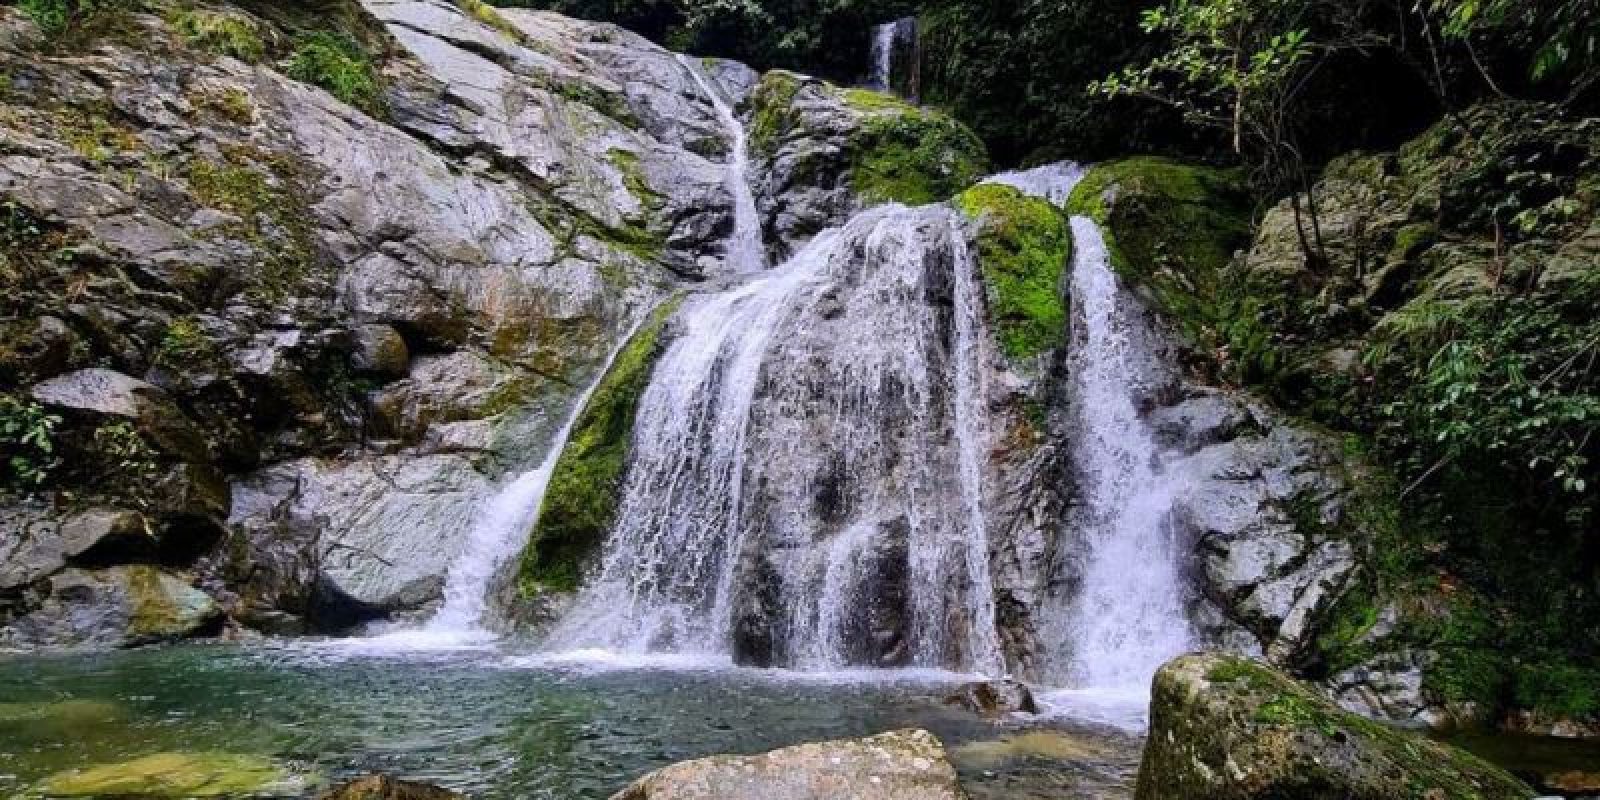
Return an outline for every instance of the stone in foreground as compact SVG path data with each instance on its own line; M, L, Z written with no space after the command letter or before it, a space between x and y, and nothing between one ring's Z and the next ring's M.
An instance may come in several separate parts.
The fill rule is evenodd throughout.
M1019 681L1007 679L969 683L963 686L955 693L946 698L945 703L987 716L996 716L1011 713L1038 714L1038 707L1030 689Z
M679 763L649 774L615 796L611 800L880 800L966 800L940 740L925 730L909 729L859 739L803 744L753 756L716 756Z
M1150 733L1138 776L1136 800L1388 800L1403 798L1426 800L1523 800L1535 796L1531 789L1507 773L1463 751L1343 711L1307 687L1256 662L1232 656L1205 654L1179 657L1158 671L1153 690Z
M464 796L455 792L429 784L399 780L386 775L376 774L362 777L334 788L319 796L319 800L462 800Z

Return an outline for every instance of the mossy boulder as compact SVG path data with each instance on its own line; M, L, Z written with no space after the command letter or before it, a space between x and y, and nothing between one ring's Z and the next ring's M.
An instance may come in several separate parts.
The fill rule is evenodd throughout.
M1203 654L1179 657L1158 671L1153 690L1150 733L1138 775L1136 800L1244 800L1251 797L1281 800L1505 800L1533 798L1535 792L1511 775L1464 751L1342 711L1311 688L1256 662L1234 656Z
M625 470L636 408L664 345L663 331L681 301L677 297L658 308L620 352L579 416L551 476L538 519L520 561L518 587L525 598L547 591L575 591L585 562L603 541L613 521Z
M894 202L915 206L941 201L971 185L987 171L988 161L983 143L966 125L937 111L913 106L886 94L857 89L840 90L847 106L864 117L853 144L851 183L858 196L867 204Z
M295 794L304 783L269 759L236 754L209 752L192 753L169 752L150 755L124 762L65 771L48 777L38 785L38 791L45 796L58 797L181 798Z
M981 184L955 197L957 207L976 222L975 242L977 259L984 277L990 313L1003 351L1012 360L1028 360L1064 345L1067 332L1067 311L1062 281L1072 256L1072 235L1065 216L1047 200L1028 196L1016 188L994 184Z
M131 647L214 633L223 621L224 612L209 595L193 587L182 575L153 566L133 565L98 570L66 569L48 578L48 596L39 607L13 621L0 638L0 643L21 646L59 647L110 646Z
M1235 254L1250 243L1251 200L1242 171L1186 164L1155 157L1139 157L1098 165L1089 171L1067 202L1070 215L1088 217L1100 225L1114 269L1135 286L1180 330L1188 344L1219 366L1218 372L1229 374L1231 365L1270 357L1264 350L1265 334L1253 323L1256 313L1251 299L1240 292L1227 269Z
M463 795L434 785L395 779L386 775L370 775L343 784L320 795L318 800L462 800Z

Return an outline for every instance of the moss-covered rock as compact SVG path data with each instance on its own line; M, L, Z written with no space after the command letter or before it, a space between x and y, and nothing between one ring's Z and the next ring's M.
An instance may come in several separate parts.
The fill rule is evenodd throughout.
M1066 219L1055 206L1045 200L1028 196L1013 187L983 183L956 196L955 203L962 212L977 221L976 253L985 281L989 308L1003 351L1013 360L1031 359L1064 344L1067 331L1067 311L1064 299L1063 277L1072 254L1072 237Z
M303 784L270 759L227 753L194 753L170 752L151 755L124 762L61 772L46 778L38 787L41 794L54 797L187 798L295 793Z
M1342 711L1308 687L1255 662L1232 656L1194 655L1178 658L1160 669L1154 685L1150 734L1139 773L1136 800L1242 800L1249 797L1282 800L1393 800L1397 798L1468 800L1525 800L1535 793L1511 775L1463 751Z
M937 111L912 106L886 94L854 89L842 91L847 106L865 117L854 143L851 180L856 193L868 204L895 202L911 205L922 205L943 200L971 185L987 170L988 161L984 145L971 130L958 121Z
M626 465L635 412L664 343L663 331L682 300L675 298L659 307L620 352L578 418L551 477L538 518L520 562L518 585L525 598L546 591L570 591L576 589L584 564L610 530Z
M1142 157L1102 164L1090 170L1068 201L1068 213L1093 219L1101 228L1114 269L1137 287L1183 332L1187 342L1220 367L1216 371L1228 378L1254 369L1254 363L1272 357L1265 350L1266 334L1258 328L1252 299L1239 291L1226 269L1235 254L1250 242L1251 205L1241 172L1179 163L1162 158Z

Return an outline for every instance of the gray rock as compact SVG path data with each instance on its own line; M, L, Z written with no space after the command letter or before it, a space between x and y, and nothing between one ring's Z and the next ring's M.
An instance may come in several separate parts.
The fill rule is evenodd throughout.
M355 350L351 356L352 365L358 371L386 379L396 379L406 376L410 367L410 354L404 338L391 325L362 325L355 330Z
M463 800L464 795L429 784L399 780L386 775L369 775L337 786L319 795L317 800Z
M77 371L39 383L32 388L31 393L35 400L48 405L80 411L84 411L136 420L141 417L149 403L165 396L160 389L148 383L109 369L91 368Z
M613 796L612 800L836 800L847 797L856 800L963 800L966 796L939 740L926 730L904 730L860 739L797 745L754 756L717 756L679 763L650 774Z
M46 577L64 568L69 563L99 548L123 551L134 550L147 554L154 554L156 541L143 516L137 512L117 509L93 509L65 516L45 508L21 506L0 509L0 574L0 590L15 589Z
M129 647L191 637L219 627L224 616L221 608L206 594L194 588L179 575L149 566L123 566L100 570L67 569L48 578L48 595L38 608L18 618L0 633L0 643L9 646L63 648L94 647Z

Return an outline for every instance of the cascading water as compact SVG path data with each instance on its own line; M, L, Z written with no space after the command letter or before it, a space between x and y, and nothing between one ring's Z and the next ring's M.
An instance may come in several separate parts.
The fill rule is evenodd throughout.
M1168 516L1184 481L1178 463L1168 463L1134 403L1135 382L1149 374L1151 355L1139 347L1151 339L1143 318L1117 283L1101 231L1093 221L1081 217L1071 220L1076 247L1070 282L1075 315L1069 367L1075 438L1071 452L1082 498L1077 518L1080 538L1085 545L1077 591L1068 604L1064 622L1071 681L1077 686L1144 691L1159 665L1188 649L1194 639L1185 613L1183 584Z
M679 59L713 107L719 120L729 135L730 145L725 181L734 202L734 229L727 242L727 260L731 272L753 272L763 270L767 263L761 222L749 179L748 134L733 109L692 58L679 54Z
M577 397L567 418L552 439L546 456L536 468L520 474L501 487L476 518L462 550L447 571L442 605L420 629L395 631L360 643L362 647L408 649L469 647L491 643L499 637L485 625L492 580L523 545L537 518L545 492L557 461L581 413L623 347L633 334L631 330L607 358L590 384Z
M909 43L916 39L916 18L909 17L880 25L874 26L870 50L870 68L867 80L867 88L888 92L895 89L896 54Z
M615 526L599 568L551 639L552 647L711 654L757 663L821 668L844 665L913 665L1002 671L994 618L983 508L983 460L990 449L984 418L984 373L989 354L980 292L956 212L944 207L913 209L891 206L864 212L841 229L822 234L780 270L729 291L692 300L679 315L676 337L658 362L636 416L632 457Z

